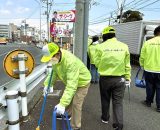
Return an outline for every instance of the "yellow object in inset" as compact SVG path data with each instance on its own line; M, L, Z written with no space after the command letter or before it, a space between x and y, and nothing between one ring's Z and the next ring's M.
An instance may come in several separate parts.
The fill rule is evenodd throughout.
M33 57L28 51L24 50L14 50L10 52L6 55L6 56L3 61L3 67L6 72L10 77L14 78L19 79L19 74L14 72L19 70L19 65L18 60L15 59L18 58L18 54L21 53L23 53L24 54L26 59L25 60L25 67L27 70L25 73L26 77L27 76L33 71L35 63L35 61Z
M39 125L36 129L36 130L40 130L40 129Z

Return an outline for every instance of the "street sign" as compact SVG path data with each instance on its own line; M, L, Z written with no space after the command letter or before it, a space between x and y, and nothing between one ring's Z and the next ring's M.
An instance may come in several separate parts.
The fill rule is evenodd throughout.
M75 10L71 10L67 11L54 11L53 13L52 22L75 22Z
M25 72L26 76L27 76L33 71L35 63L35 61L33 57L28 51L24 50L14 50L10 52L9 52L5 57L3 61L3 65L4 69L9 76L13 78L19 79L19 75L18 71L19 69L19 65L18 61L23 60L24 60L25 64L26 71ZM18 56L18 54L23 54L26 56L22 59L21 60Z
M73 24L72 23L64 22L54 22L56 23L51 23L50 26L50 33L52 37L71 37L71 33L73 28Z

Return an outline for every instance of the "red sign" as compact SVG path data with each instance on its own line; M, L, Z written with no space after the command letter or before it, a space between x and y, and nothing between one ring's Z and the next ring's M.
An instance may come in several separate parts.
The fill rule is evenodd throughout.
M68 11L57 11L59 12L54 11L53 15L52 22L75 22L75 10L72 10Z
M70 37L71 36L71 32L73 28L73 24L72 23L64 22L54 22L56 23L51 23L50 28L50 33L52 37Z
M51 23L50 26L50 34L52 37L56 37L57 32L56 28L56 24L55 26L56 23Z

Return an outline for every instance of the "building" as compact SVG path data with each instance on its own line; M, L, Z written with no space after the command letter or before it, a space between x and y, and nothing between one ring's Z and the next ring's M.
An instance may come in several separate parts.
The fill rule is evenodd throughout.
M7 38L9 38L9 25L4 24L0 24L0 35L5 36Z
M7 38L8 42L13 43L11 42L16 42L31 43L34 41L39 42L41 38L42 41L44 41L47 37L46 31L42 30L41 31L41 36L40 34L40 30L34 27L30 27L28 23L27 25L26 22L23 26L23 23L19 28L16 24L15 26L14 23L9 23L9 25L4 24L0 24L0 36L3 36Z
M17 27L17 26L12 23L9 23L9 29L8 27L9 36L9 40L12 42L18 41L19 37L20 33L19 35L19 31Z

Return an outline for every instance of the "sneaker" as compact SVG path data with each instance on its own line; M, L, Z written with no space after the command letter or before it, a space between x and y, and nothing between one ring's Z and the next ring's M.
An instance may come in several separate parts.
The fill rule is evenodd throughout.
M62 115L56 115L56 119L58 120L62 120ZM68 116L68 120L71 120L71 116L69 114ZM64 116L64 120L67 120L65 114Z
M94 84L98 84L98 81L95 81Z
M117 123L113 123L112 126L115 130L118 126Z
M142 104L148 107L151 107L151 103L150 103L145 100L146 101L142 101Z
M112 126L114 130L122 130L123 129L123 125L121 124L119 127L117 123L113 123Z
M96 82L94 81L90 81L91 84L94 84Z
M101 119L101 122L107 124L108 124L108 121Z

